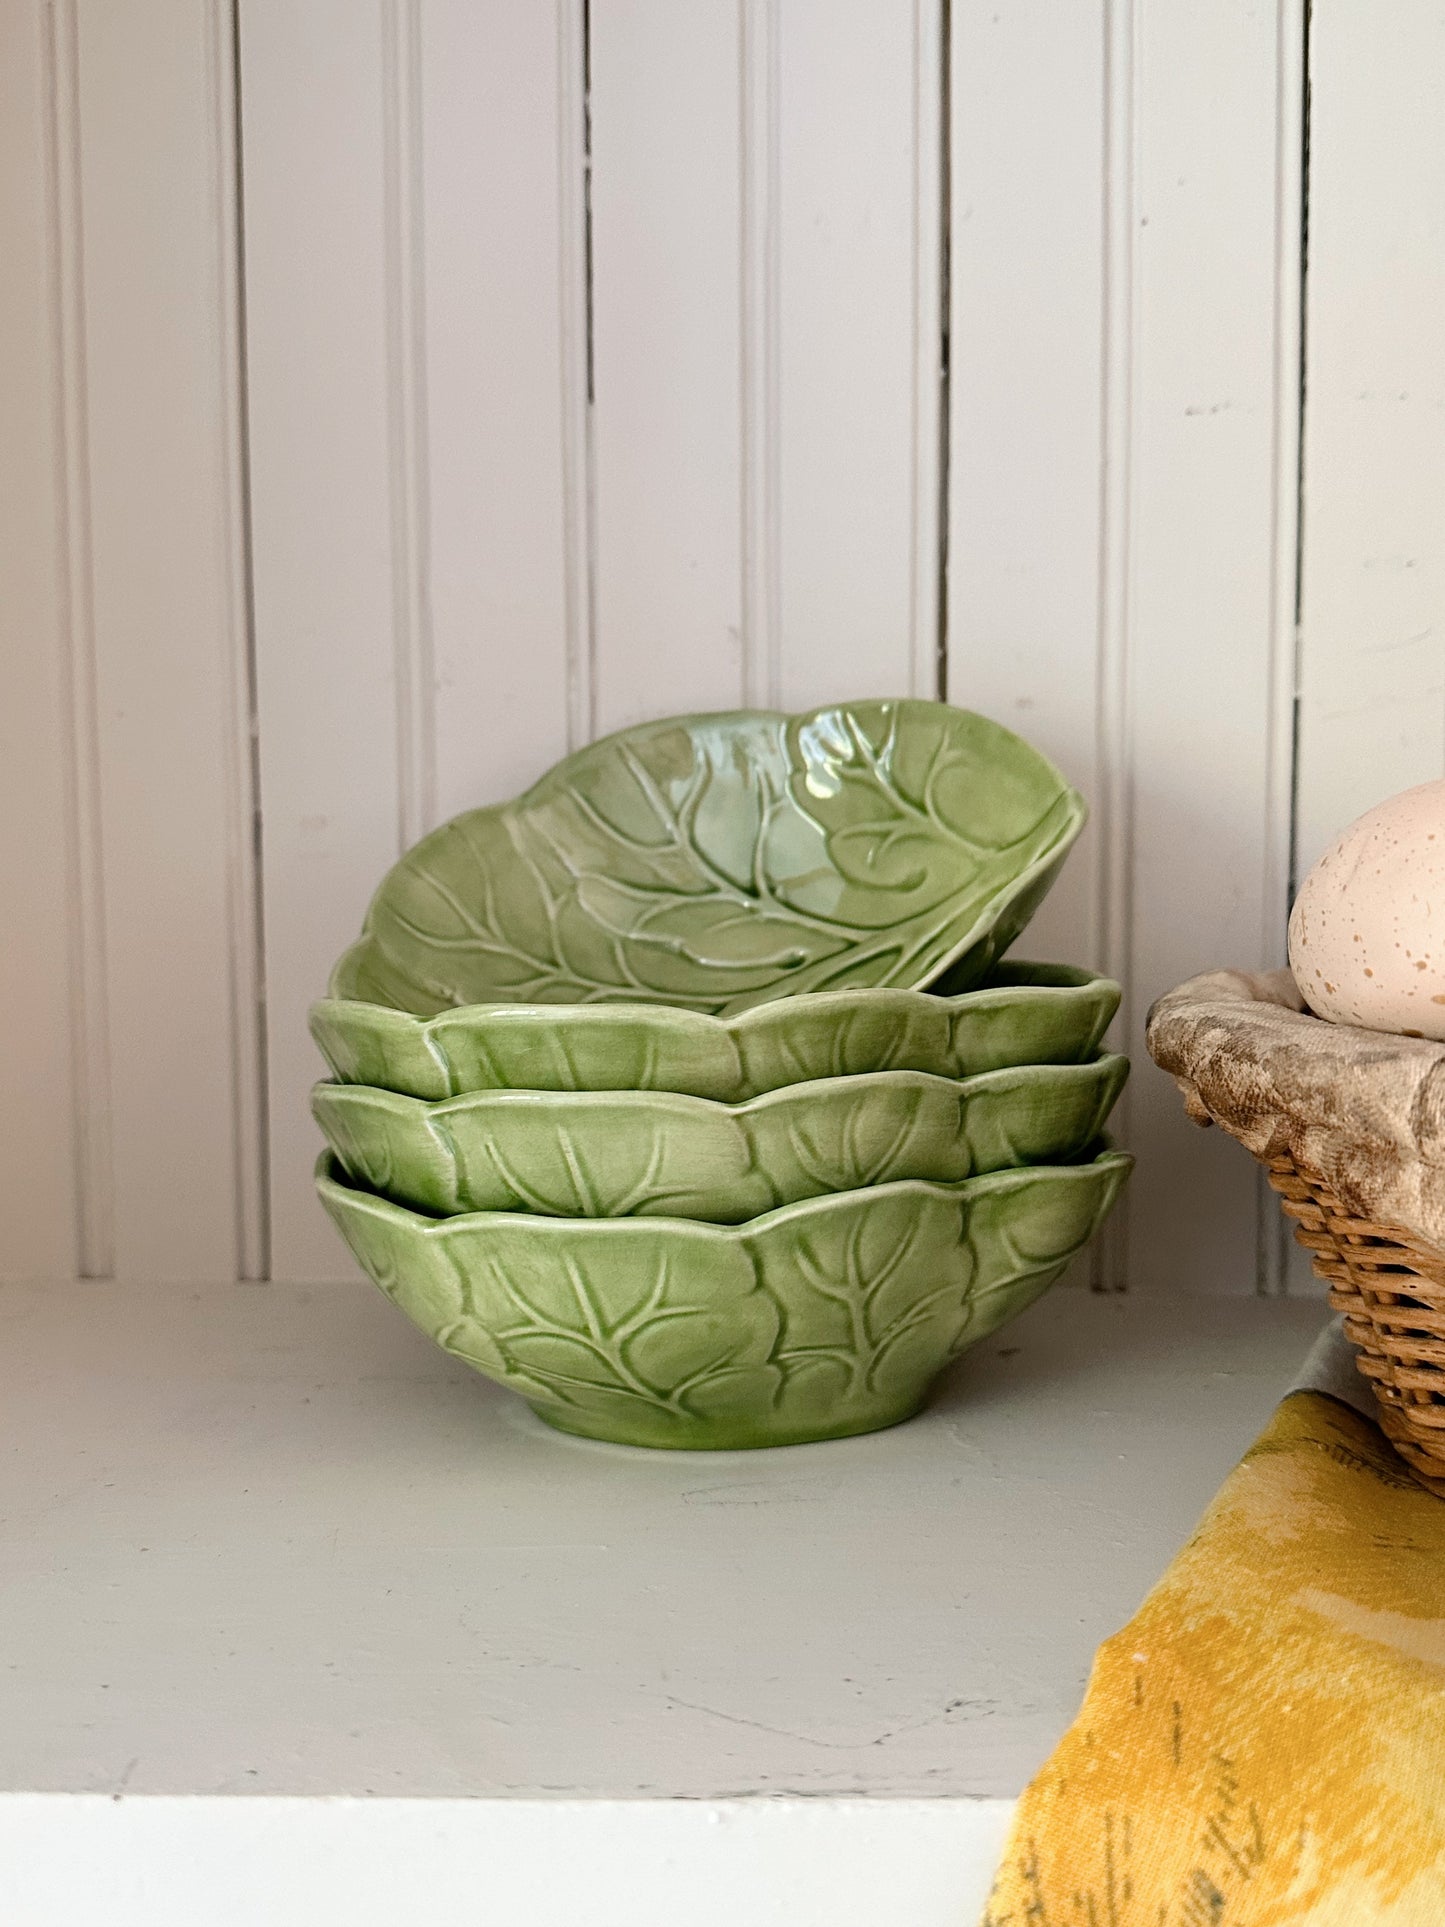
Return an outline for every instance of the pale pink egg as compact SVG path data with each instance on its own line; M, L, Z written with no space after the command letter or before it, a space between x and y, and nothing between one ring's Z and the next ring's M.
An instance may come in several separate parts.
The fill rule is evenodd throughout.
M1289 927L1289 961L1300 990L1315 1013L1330 1021L1445 1041L1445 780L1414 787L1374 807L1346 829L1305 879L1293 907Z

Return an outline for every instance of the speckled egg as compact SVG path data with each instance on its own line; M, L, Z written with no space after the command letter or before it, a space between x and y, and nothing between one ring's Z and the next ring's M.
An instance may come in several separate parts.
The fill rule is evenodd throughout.
M1306 878L1294 904L1289 927L1289 963L1303 996L1316 1014L1330 1021L1445 1041L1445 780L1412 788L1374 807L1346 829Z

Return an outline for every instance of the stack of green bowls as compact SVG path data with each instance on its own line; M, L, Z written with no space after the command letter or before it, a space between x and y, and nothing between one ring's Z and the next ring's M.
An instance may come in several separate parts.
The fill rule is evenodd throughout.
M663 1448L729 1448L794 1443L874 1430L911 1416L947 1363L1038 1296L1096 1230L1131 1163L1100 1140L1128 1063L1098 1049L1119 989L1082 969L999 961L1055 877L1085 817L1082 802L1044 758L998 724L941 704L901 701L842 705L795 718L754 711L684 718L623 731L567 758L515 803L468 812L424 839L386 876L311 1025L335 1080L317 1086L313 1108L331 1147L317 1170L320 1197L367 1273L437 1343L523 1396L550 1425L588 1437Z

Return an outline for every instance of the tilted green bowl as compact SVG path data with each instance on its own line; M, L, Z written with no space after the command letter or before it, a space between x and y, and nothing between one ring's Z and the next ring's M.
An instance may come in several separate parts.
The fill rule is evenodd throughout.
M313 1092L313 1112L350 1178L401 1204L438 1215L469 1211L522 1211L558 1217L673 1216L735 1224L798 1200L905 1178L949 1182L1007 1167L1069 1159L1098 1137L1128 1073L1127 1059L1112 1054L1078 1066L1012 1066L962 1081L906 1071L884 1071L791 1085L735 1106L663 1092L491 1091L430 1103L368 1086L320 1083Z
M1118 984L1069 966L1004 961L993 966L983 987L955 995L891 988L821 992L781 998L726 1018L660 1004L539 1005L482 1004L423 1018L376 1004L327 998L311 1007L311 1031L336 1079L434 1100L473 1091L516 1088L554 1091L665 1090L726 1103L740 1102L790 1084L881 1070L908 1070L958 1078L1017 1064L1065 1064L1091 1058L1119 1004Z
M687 717L625 729L569 756L516 801L463 814L423 839L388 872L370 906L361 940L340 959L330 994L427 1016L462 1004L642 1002L725 1016L794 993L886 984L917 988L950 968L956 989L968 988L1012 942L1044 896L1086 816L1082 800L1043 756L998 723L939 703L905 700L843 704L796 717L749 711Z
M1133 1160L1107 1150L1088 1163L999 1172L948 1186L908 1180L791 1204L735 1227L671 1218L564 1220L507 1212L429 1219L345 1182L329 1153L318 1164L318 1193L363 1267L386 1294L444 1349L522 1395L545 1421L565 1431L634 1445L704 1449L781 1445L881 1429L915 1413L943 1366L1037 1299L1092 1234L1111 1207Z

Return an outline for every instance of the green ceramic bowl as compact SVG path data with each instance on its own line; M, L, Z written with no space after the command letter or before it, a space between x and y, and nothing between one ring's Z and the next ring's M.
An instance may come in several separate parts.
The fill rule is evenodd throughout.
M888 985L919 987L952 968L955 988L968 988L1012 942L1044 896L1085 818L1084 803L1046 759L1010 731L974 713L907 699L835 706L798 717L744 711L681 718L621 731L566 758L517 801L461 815L422 840L387 874L371 903L362 937L337 964L330 994L428 1016L463 1004L649 1002L723 1016L796 992Z
M1122 1055L1075 1066L1015 1066L961 1081L906 1071L884 1071L791 1085L735 1107L667 1092L479 1092L433 1104L364 1085L320 1084L313 1093L313 1112L350 1179L401 1204L440 1215L474 1211L521 1211L557 1217L675 1216L733 1225L799 1200L905 1178L950 1182L1002 1168L1066 1160L1097 1139L1129 1070Z
M467 1092L499 1089L671 1091L733 1104L790 1084L880 1070L909 1070L956 1078L1014 1065L1077 1063L1091 1058L1118 1006L1120 990L1114 982L1068 966L1005 962L995 965L983 987L951 997L904 989L826 991L785 998L724 1018L664 1005L626 1004L535 1006L490 1003L422 1018L376 1004L328 998L312 1006L311 1030L333 1075L342 1082L369 1085L435 1101Z
M346 1183L329 1153L318 1166L319 1195L366 1272L442 1348L522 1395L543 1419L565 1431L634 1445L705 1449L781 1445L869 1431L895 1424L917 1411L942 1368L1037 1298L1093 1233L1111 1207L1133 1160L1107 1150L1088 1163L1001 1172L946 1186L906 1180L785 1206L736 1227L669 1218L566 1220L500 1212L429 1219Z

